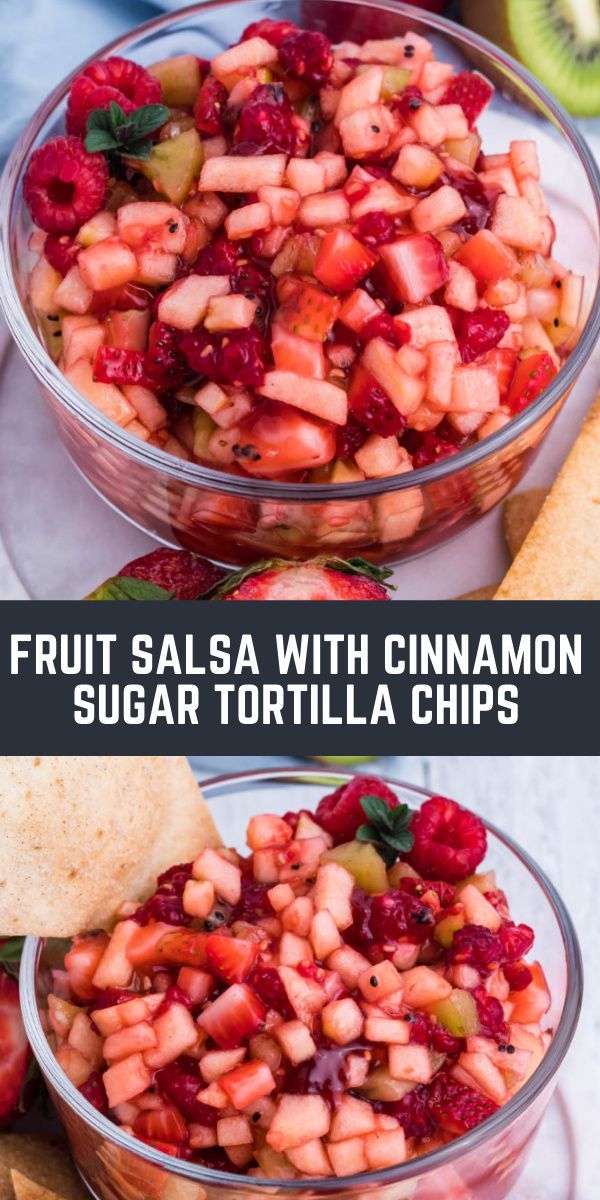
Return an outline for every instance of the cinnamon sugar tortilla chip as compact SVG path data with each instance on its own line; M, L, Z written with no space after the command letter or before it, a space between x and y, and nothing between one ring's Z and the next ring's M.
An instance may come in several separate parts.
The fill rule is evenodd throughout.
M546 488L537 488L514 494L507 499L503 508L503 523L504 535L511 558L515 558L525 541L532 527L540 512L548 493Z
M591 408L581 431L537 519L495 596L496 600L600 600L600 396Z
M474 590L456 597L457 600L476 600L492 600L498 588L498 584L494 584L492 585L486 585Z
M55 1192L34 1181L23 1175L17 1170L10 1171L15 1200L62 1200L62 1198Z
M1 1132L0 1137L0 1200L14 1200L16 1192L10 1173L35 1179L39 1187L45 1190L45 1195L58 1195L63 1200L89 1200L89 1195L73 1166L66 1140L61 1134L49 1136L20 1133ZM38 1193L39 1200L43 1197Z
M71 936L83 930L111 927L118 905L125 899L142 900L153 890L157 874L178 862L190 861L204 846L218 846L221 840L184 756L5 756L0 758L0 926L3 935Z

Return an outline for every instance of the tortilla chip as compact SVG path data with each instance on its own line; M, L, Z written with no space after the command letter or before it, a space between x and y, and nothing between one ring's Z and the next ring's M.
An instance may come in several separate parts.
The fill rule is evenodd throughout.
M507 499L503 508L503 521L504 535L511 558L515 558L522 546L540 512L547 495L547 489L537 488L514 494Z
M117 907L126 899L141 900L153 891L157 875L174 864L191 860L204 846L219 846L220 839L185 756L5 756L0 758L0 929L5 936L26 935L69 937L81 931L111 927Z
M10 1174L14 1192L15 1200L61 1200L61 1197L55 1192L31 1180L16 1170L11 1170Z
M581 431L537 519L495 596L496 600L600 600L600 396L588 414Z
M37 1194L39 1200L56 1194L63 1200L89 1200L89 1195L72 1163L66 1139L61 1135L50 1136L3 1132L0 1135L0 1200L14 1200L15 1194L19 1197L11 1179L12 1172L29 1181L33 1176L40 1189ZM28 1194L34 1200L33 1193Z
M458 600L476 600L492 600L498 588L498 584L491 585L485 585L479 588L459 596L454 599Z

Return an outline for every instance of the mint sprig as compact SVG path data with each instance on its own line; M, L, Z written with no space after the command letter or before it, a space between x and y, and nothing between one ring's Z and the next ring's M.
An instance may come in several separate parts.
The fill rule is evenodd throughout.
M372 795L361 797L361 806L369 822L359 826L355 837L360 841L373 844L377 852L383 860L387 868L392 867L399 855L410 851L414 843L414 836L410 828L414 812L405 803L391 809L382 798Z
M174 599L174 593L160 586L136 577L122 576L116 576L105 581L92 593L85 598L89 600L144 601L148 600L167 601Z
M119 104L111 102L108 109L94 109L88 114L85 147L89 153L101 152L110 155L146 160L150 157L153 146L151 134L165 124L169 117L169 109L163 104L147 104L127 115Z

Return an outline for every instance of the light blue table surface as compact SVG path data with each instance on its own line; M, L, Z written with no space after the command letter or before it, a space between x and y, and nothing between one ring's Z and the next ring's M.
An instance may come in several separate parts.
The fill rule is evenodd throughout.
M18 135L39 104L53 87L73 68L97 49L126 30L152 18L162 11L175 10L185 6L184 0L0 0L0 164L5 159ZM600 133L600 120L579 123L585 133Z

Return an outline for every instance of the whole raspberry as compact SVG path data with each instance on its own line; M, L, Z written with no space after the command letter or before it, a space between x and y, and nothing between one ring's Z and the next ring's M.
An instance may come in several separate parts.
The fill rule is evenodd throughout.
M196 600L227 574L222 568L206 559L186 551L161 547L125 565L118 574L122 576L142 579L172 592L176 600Z
M98 60L84 69L83 75L89 78L98 86L111 86L118 90L137 108L147 104L161 102L162 88L158 80L139 64L119 56L112 56L105 60Z
M183 909L183 892L187 881L191 878L192 870L192 863L176 865L158 876L156 893L138 908L131 919L141 926L157 921L178 926L185 926L190 924L192 919Z
M429 1111L434 1119L444 1131L456 1135L464 1134L497 1112L497 1106L479 1092L453 1080L450 1076L440 1072L430 1086L428 1104Z
M318 86L326 82L332 70L334 59L330 41L325 35L312 31L299 31L284 39L279 48L279 62L284 71L293 78Z
M462 362L468 364L473 362L497 347L510 326L510 319L506 312L500 309L488 308L482 308L469 312L465 312L461 314L457 336Z
M227 91L223 84L212 76L207 76L201 87L194 106L194 118L196 126L201 132L212 136L220 134L225 130L225 114L228 95Z
M243 41L259 37L278 48L284 40L299 31L296 25L287 21L278 21L271 19L265 19L252 23L243 31L240 41Z
M502 1006L499 1000L488 994L482 985L473 990L472 994L476 1004L481 1036L497 1040L499 1042L506 1042L508 1035L508 1027L506 1023Z
M414 837L414 845L408 856L409 863L423 876L437 878L450 882L455 882L473 873L486 854L487 842L485 827L479 818L450 799L437 796L426 801L413 818L411 829Z
M373 246L390 241L394 238L396 230L394 219L384 211L377 210L366 213L359 218L353 230L355 236L366 245Z
M23 194L33 220L41 228L49 233L65 234L76 230L99 211L104 201L108 180L108 168L102 153L89 154L77 137L56 137L35 150L29 160L23 180Z
M357 828L367 820L360 802L364 796L376 796L385 801L389 808L395 808L399 802L393 791L378 777L358 776L321 799L315 813L315 819L334 839L335 845L354 839Z
M61 275L65 276L74 264L77 256L82 247L72 238L65 235L61 237L54 234L48 234L44 241L43 254L46 259Z
M236 134L236 143L250 143L261 147L261 153L293 155L295 151L296 131L293 123L294 111L281 83L270 83L257 86L241 109Z
M525 989L532 981L533 975L529 967L523 962L519 962L514 964L506 964L503 969L504 976L512 991L520 991Z
M87 76L81 75L74 81L69 94L66 116L66 127L68 133L77 136L84 137L87 129L87 121L90 113L95 109L107 110L112 102L119 105L128 116L135 109L135 104L116 88L109 85L101 86L95 83Z
M386 1113L395 1117L403 1128L407 1138L424 1138L429 1137L436 1131L437 1123L428 1106L429 1089L421 1083L413 1088L399 1101L385 1103L382 1107Z

